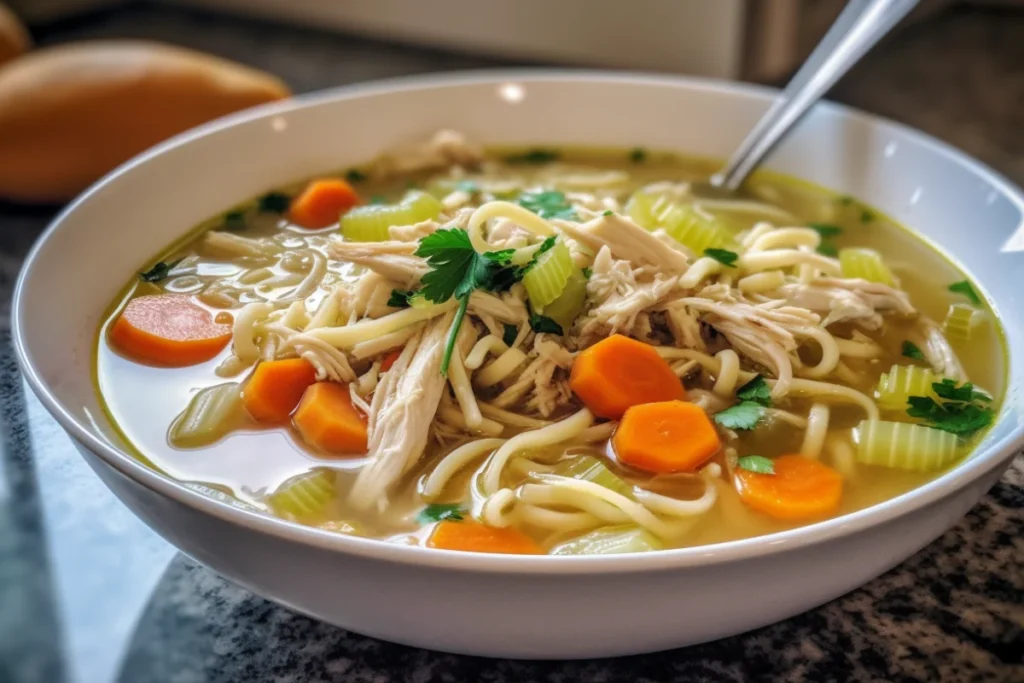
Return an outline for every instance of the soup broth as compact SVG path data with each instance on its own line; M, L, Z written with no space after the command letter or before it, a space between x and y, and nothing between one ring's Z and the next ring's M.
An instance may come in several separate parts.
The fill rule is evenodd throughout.
M962 273L922 239L861 202L778 174L757 173L735 200L704 196L698 186L718 164L667 152L592 149L477 149L448 132L421 148L385 155L366 165L271 191L206 222L127 284L98 333L95 377L106 411L138 454L167 475L228 502L332 531L445 549L566 554L646 551L719 542L765 534L860 510L922 485L967 455L997 411L1004 386L1004 355L998 323Z

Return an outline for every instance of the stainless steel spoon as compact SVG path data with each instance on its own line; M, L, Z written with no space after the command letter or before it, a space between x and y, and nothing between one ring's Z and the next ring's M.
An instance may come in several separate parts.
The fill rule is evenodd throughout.
M901 19L917 4L918 0L850 0L827 33L778 98L740 145L721 171L710 178L710 185L720 191L734 192L747 176L780 141L815 103Z

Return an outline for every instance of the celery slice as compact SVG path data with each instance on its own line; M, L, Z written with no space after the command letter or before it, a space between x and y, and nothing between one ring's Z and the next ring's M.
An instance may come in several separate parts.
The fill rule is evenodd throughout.
M410 191L399 204L383 205L372 204L354 208L341 217L341 231L346 240L362 242L387 241L389 237L388 228L392 226L409 225L427 220L436 219L442 211L442 206L436 198L426 192L418 191Z
M568 458L557 463L555 467L554 474L595 483L622 495L632 498L632 486L613 472L603 463L598 459L589 455L581 455Z
M542 313L556 322L567 332L572 327L573 323L583 310L586 298L587 278L580 269L576 268L570 275L562 291L555 300L543 308Z
M856 458L860 463L910 470L923 471L936 470L947 466L956 460L958 440L955 434L917 424L871 420L863 420L856 430Z
M663 549L663 545L656 537L646 530L636 527L623 525L601 528L559 545L552 549L551 554L556 555L601 555L646 552Z
M280 516L299 521L306 521L322 517L328 505L336 495L335 474L329 470L321 469L305 473L287 481L269 496L268 502L272 510Z
M845 248L840 250L838 256L843 277L848 278L857 278L892 286L895 281L892 273L877 251L865 248Z
M737 248L733 232L724 220L716 217L708 217L691 205L673 203L665 197L641 191L634 192L626 206L626 212L634 222L649 230L661 228L669 235L692 250L695 254L703 254L705 249L711 248L733 250Z
M955 303L950 306L943 324L943 329L948 339L958 341L969 341L975 328L980 324L984 316L983 312L967 304Z
M531 304L534 310L540 312L560 295L564 289L569 278L573 271L574 267L569 248L559 240L549 249L538 256L535 263L524 276L522 281L526 289Z
M904 411L907 407L907 401L910 396L917 396L934 397L932 384L941 381L940 377L927 368L914 366L893 365L889 373L881 375L875 395L878 406L882 409Z
M172 446L183 448L195 448L210 444L220 439L242 422L244 417L239 383L231 382L205 388L196 394L185 409L174 421L169 430L168 439Z

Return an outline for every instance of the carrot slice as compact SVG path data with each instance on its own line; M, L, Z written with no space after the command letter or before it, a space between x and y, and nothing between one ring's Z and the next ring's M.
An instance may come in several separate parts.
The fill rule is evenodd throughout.
M365 417L353 406L348 385L326 382L320 382L308 387L305 391L293 418L293 422L307 444L326 453L344 453L361 454L367 451L367 426Z
M632 406L646 403L685 399L685 390L667 362L659 356L652 346L621 335L612 335L579 353L573 364L570 375L570 388L595 415L611 419L618 419Z
M387 355L383 360L380 367L380 372L386 372L391 369L391 368L401 355L402 349L396 349Z
M231 338L231 325L215 322L210 312L193 302L190 296L182 294L158 294L137 297L131 300L111 327L109 333L112 344L125 353L143 360L165 365L178 367L196 364L212 359L227 345Z
M627 410L613 436L613 446L619 460L627 465L655 473L692 472L709 460L722 446L714 426L703 409L694 404L681 401L669 401L633 406Z
M490 527L473 521L464 521L444 520L437 524L427 540L427 547L449 550L489 553L522 554L545 554L540 546L525 534L511 527L501 528Z
M360 203L359 195L346 180L335 178L325 178L311 181L302 193L290 203L289 217L292 222L303 227L313 229L324 228L337 223L343 213Z
M761 474L742 469L735 469L735 482L741 500L751 508L782 520L793 521L825 518L836 513L841 502L843 481L841 475L833 469L817 461L798 455L784 455L773 460L774 474Z
M243 389L242 395L244 405L252 417L261 422L283 422L287 420L296 407L307 388L316 381L316 371L308 361L300 358L260 362Z

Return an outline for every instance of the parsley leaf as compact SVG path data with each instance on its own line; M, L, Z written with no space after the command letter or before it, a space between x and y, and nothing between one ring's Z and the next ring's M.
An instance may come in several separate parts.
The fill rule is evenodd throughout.
M868 209L862 207L860 219L862 223L868 223L873 221L875 217L874 213Z
M826 241L822 241L818 246L816 250L820 254L834 258L838 256L838 249L833 243Z
M367 175L358 169L352 168L347 171L345 175L346 180L351 183L360 183L365 181L368 179Z
M469 194L475 194L481 192L479 185L475 182L471 180L461 180L456 185L456 190L468 193Z
M171 270L180 263L184 259L180 258L170 262L158 261L153 267L146 271L140 272L140 279L146 282L154 283L161 281L166 278Z
M518 329L516 325L508 323L503 324L503 333L502 340L505 345L511 347L518 335Z
M946 400L967 402L972 401L975 397L976 392L971 382L967 382L957 388L956 381L945 377L941 382L933 383L932 388L936 395Z
M548 219L557 218L571 220L576 220L575 212L562 192L551 190L550 191L528 192L522 193L516 201L519 205L535 213L542 218Z
M588 267L584 267L582 270L584 277L589 280L591 277L593 272L592 269Z
M607 210L602 213L602 216L606 217L614 215L614 211L610 210Z
M751 380L740 387L737 391L737 397L744 401L751 401L769 408L772 404L770 388L763 377L758 375Z
M373 195L368 202L372 205L383 205L387 203L387 201L385 197L381 195Z
M909 407L906 413L912 417L922 419L931 427L966 437L988 426L994 417L994 411L989 408L980 406L974 403L954 402L945 402L940 404L930 397L912 396L907 398Z
M735 263L738 258L738 254L729 250L713 248L708 248L704 250L703 254L719 262L728 267L736 268Z
M258 199L258 210L262 213L283 213L287 211L290 205L291 200L289 196L283 193L277 192L269 192Z
M739 458L736 465L738 468L761 474L771 475L775 475L774 464L772 460L763 456L757 455L747 455Z
M407 290L393 289L387 303L388 306L399 308L405 308L410 306L409 298L418 292L414 290Z
M808 227L814 230L823 238L828 238L837 236L844 231L841 227L831 224L811 222L812 223L808 223Z
M560 158L560 153L554 150L537 148L528 151L524 153L511 155L506 157L506 162L512 164L530 164L539 165L549 163Z
M921 349L917 345L910 341L905 341L902 343L901 354L904 357L916 360L927 360Z
M837 201L843 206L849 206L854 202L854 198L848 195L844 195L839 197Z
M714 415L714 421L726 429L741 430L749 430L755 427L764 415L764 407L758 403L751 401L743 401Z
M466 512L459 504L429 504L418 513L417 520L422 524L427 524L447 520L462 521Z
M231 231L239 230L243 230L247 227L245 219L244 212L240 210L233 210L224 214L223 221L224 228Z
M981 299L968 281L964 280L952 284L948 286L948 291L961 294L966 297L969 301L975 305L981 305Z
M565 334L560 324L548 317L531 312L529 319L529 324L532 330L537 333L548 333L560 335Z
M629 159L632 163L642 163L646 160L647 154L643 148L635 148L630 152Z

